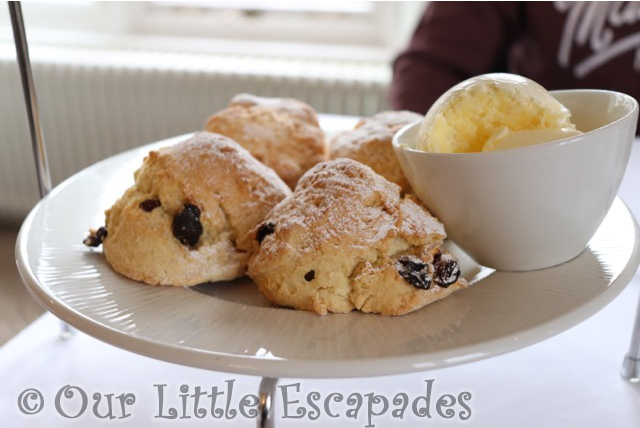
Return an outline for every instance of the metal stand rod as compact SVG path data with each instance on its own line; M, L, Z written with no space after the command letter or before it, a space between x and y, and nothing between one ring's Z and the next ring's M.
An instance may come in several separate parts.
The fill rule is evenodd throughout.
M10 1L8 3L16 49L17 57L26 105L30 133L36 168L40 197L43 198L51 191L52 185L43 136L40 123L40 119L35 87L33 79L26 35L20 2ZM65 339L71 336L74 331L67 323L62 322L62 330L61 337Z
M18 62L26 105L28 119L33 151L35 159L39 189L41 198L43 198L50 192L52 187L49 169L40 122L39 110L36 97L35 86L33 80L26 36L20 2L10 1L9 6Z
M274 406L275 402L276 389L279 379L275 378L263 377L259 387L259 400L258 407L257 428L275 428Z
M625 379L634 382L640 381L640 299L639 299L637 312L633 329L629 351L626 355L621 370L621 376Z

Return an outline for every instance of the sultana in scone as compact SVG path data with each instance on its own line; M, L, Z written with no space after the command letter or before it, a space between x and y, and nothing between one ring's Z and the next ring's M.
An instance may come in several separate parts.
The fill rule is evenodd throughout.
M392 148L392 139L394 134L404 126L417 120L424 119L421 115L407 111L387 111L359 121L353 130L339 133L332 140L330 146L330 159L347 158L356 160L369 166L376 172L402 188L403 192L407 192L411 189Z
M457 261L441 247L446 236L443 225L428 212L413 196L401 196L400 187L388 181L367 166L352 160L344 158L318 164L304 175L293 193L274 208L248 238L254 238L252 254L248 266L248 273L268 299L276 304L323 314L330 312L342 313L357 309L367 312L395 315L411 312L466 286Z
M242 147L224 136L202 132L183 142L155 151L151 151L135 174L135 183L106 213L106 231L101 228L103 236L87 239L87 245L102 243L106 259L116 271L130 278L150 284L189 286L204 282L232 279L244 275L249 253L238 245L238 241L259 223L276 204L292 192L273 171L256 160Z
M328 150L324 134L318 124L316 112L307 104L294 99L272 98L259 97L247 94L240 94L232 99L229 107L209 117L204 130L228 136L246 148L257 159L273 169L293 189L299 178L309 169L319 162L328 160Z

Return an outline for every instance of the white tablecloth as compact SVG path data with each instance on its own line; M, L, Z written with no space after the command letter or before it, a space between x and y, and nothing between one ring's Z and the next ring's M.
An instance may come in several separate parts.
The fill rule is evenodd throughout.
M406 375L363 379L311 380L281 379L276 401L276 425L283 427L319 426L358 427L420 426L541 427L640 427L640 384L630 384L619 377L621 361L627 351L640 288L640 276L637 272L632 283L607 307L585 322L544 342L500 357L451 368ZM202 396L200 407L207 409L206 417L199 420L193 410L194 398L188 398L186 412L182 410L180 386L187 385L191 395L197 386L210 393L213 386L223 392L232 383L231 409L238 410L241 398L248 394L256 394L260 379L183 367L136 355L102 343L80 333L67 340L61 340L59 322L52 315L46 314L0 349L0 426L15 427L119 426L134 427L157 426L255 426L255 421L238 414L232 419L215 419L210 414L211 399ZM636 216L640 219L640 141L636 141L620 195ZM431 385L430 418L417 416L410 404L400 419L392 400L398 393L405 393L410 402L417 400L418 407L425 407L427 388ZM114 394L113 419L100 419L93 411L94 396L98 392L103 398L97 413L106 413L105 395ZM389 409L381 416L370 416L366 406L377 394L389 401ZM80 413L79 389L69 389L76 394L70 398L59 395L56 409L56 395L61 394L67 385L81 389L86 395L87 409L76 419L65 418ZM437 411L437 399L450 394L456 399L451 420L445 418L444 407ZM36 400L22 400L27 389L37 389L43 398L43 408L32 416L25 412L36 407ZM301 419L290 418L300 406L316 415L307 398L320 408L320 418L314 422L307 414ZM359 394L364 402L357 415L346 413L355 407L346 401L349 394ZM115 397L124 393L135 394L135 403L126 406L124 414ZM343 402L329 401L329 411L338 417L331 417L324 409L324 400L333 393L343 395ZM169 406L178 410L177 419L170 420L156 416L169 414ZM216 408L224 407L226 393L218 399ZM373 403L372 413L380 413L382 404ZM283 391L287 394L286 418ZM314 399L314 392L319 393L320 401ZM460 420L470 414L469 420Z

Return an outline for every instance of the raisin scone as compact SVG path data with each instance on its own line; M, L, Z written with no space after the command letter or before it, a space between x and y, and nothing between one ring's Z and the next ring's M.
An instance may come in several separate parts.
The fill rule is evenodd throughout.
M423 119L421 115L408 111L387 111L359 121L353 130L338 133L332 140L330 144L330 159L347 158L356 160L369 166L376 172L402 188L403 192L407 192L411 189L409 183L404 174L392 148L392 139L395 133L407 124Z
M241 276L245 273L249 253L238 245L238 241L259 223L274 206L291 193L290 189L273 171L256 160L243 148L227 137L201 132L178 144L150 152L134 175L135 183L106 213L106 227L100 229L84 242L88 245L98 246L101 241L106 259L116 271L130 278L150 284L189 286L209 281L229 280Z
M443 225L412 195L401 196L400 187L388 181L365 165L349 159L342 158L317 165L303 176L293 194L277 205L247 239L254 238L252 254L248 264L248 274L257 284L261 292L272 302L284 306L325 314L329 312L342 313L357 310L394 316L411 312L466 286L457 261L441 247L446 236Z
M298 180L305 172L316 164L328 159L328 149L323 131L319 126L316 112L306 103L293 99L259 97L247 94L239 94L232 99L229 107L209 117L204 130L228 136L246 148L257 159L273 169L293 189Z

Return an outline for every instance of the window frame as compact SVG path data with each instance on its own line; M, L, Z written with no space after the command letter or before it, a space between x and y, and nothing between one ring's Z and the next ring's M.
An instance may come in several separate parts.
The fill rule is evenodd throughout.
M338 14L299 12L269 12L257 18L250 14L239 16L233 23L212 25L213 15L190 7L180 11L163 7L154 7L154 2L68 2L23 2L23 13L30 43L49 45L118 48L136 48L156 50L175 50L217 53L234 53L265 56L285 56L382 61L389 61L411 33L425 2L371 2L371 11L367 13ZM0 42L12 41L9 25L0 25ZM0 16L0 24L9 23L8 14ZM298 16L294 21L290 16Z

